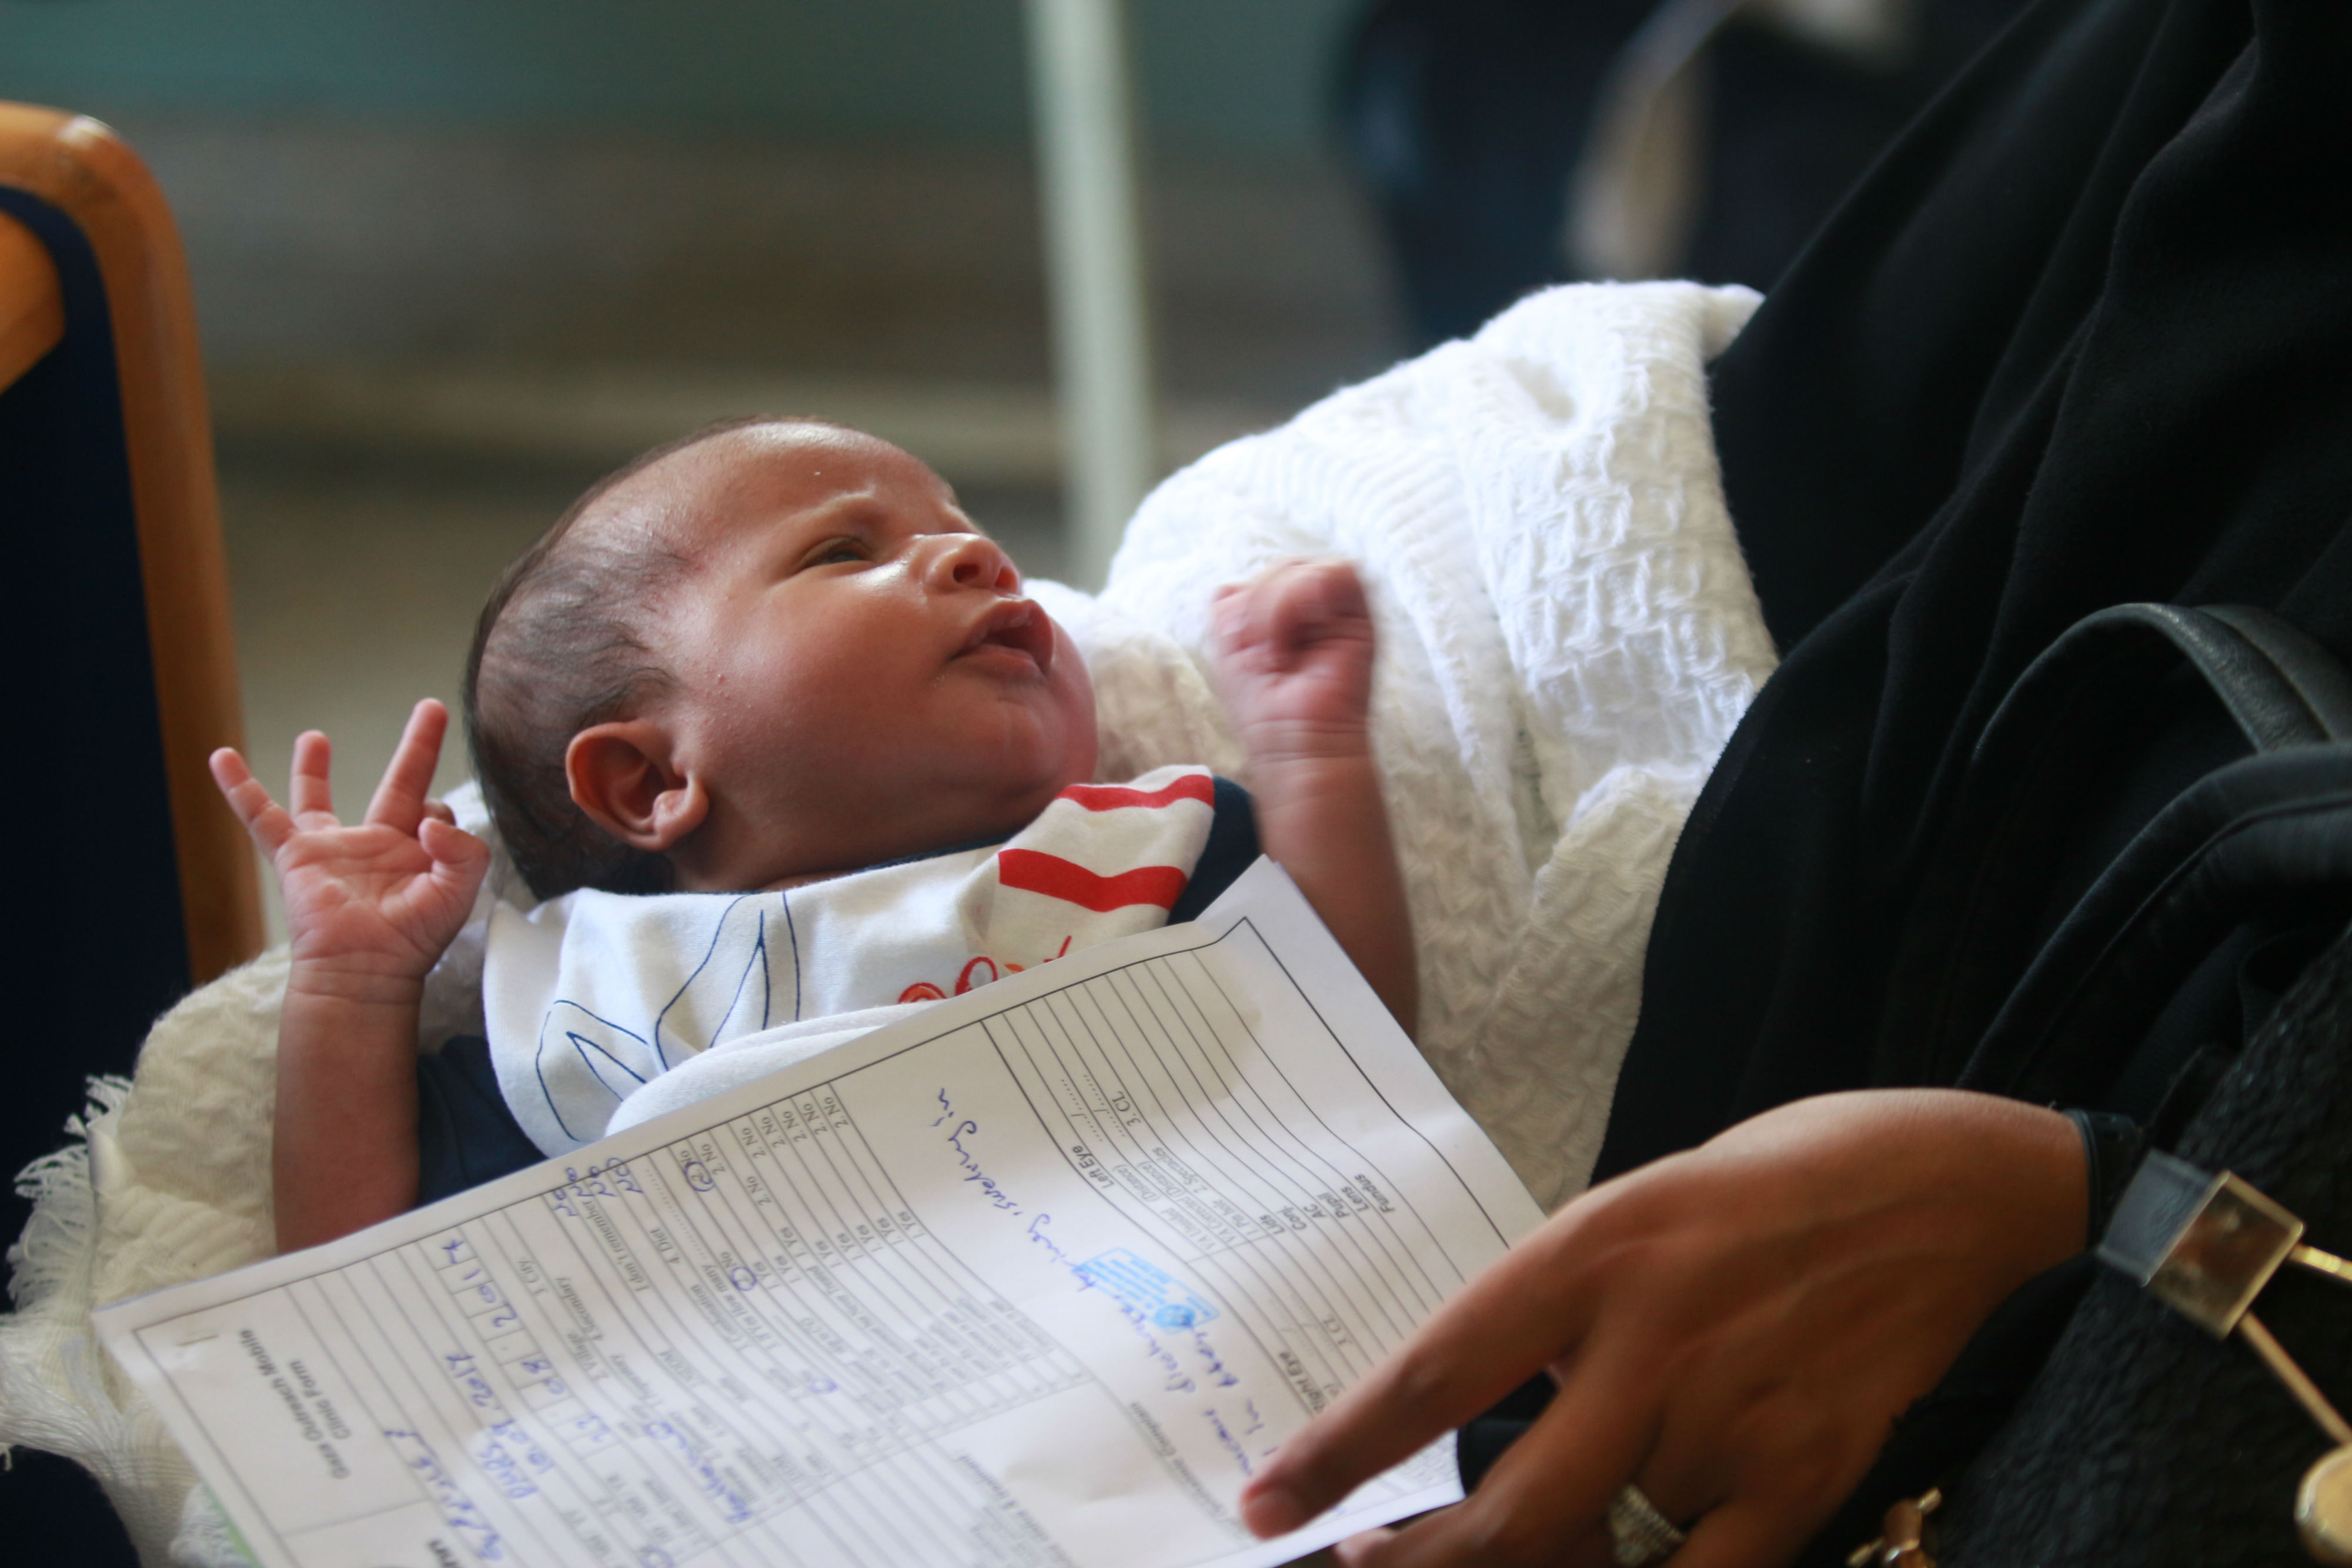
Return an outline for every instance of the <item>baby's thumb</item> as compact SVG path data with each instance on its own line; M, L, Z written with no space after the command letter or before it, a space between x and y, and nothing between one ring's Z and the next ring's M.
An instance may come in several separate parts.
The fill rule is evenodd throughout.
M491 851L483 840L436 817L427 817L419 822L418 841L434 862L436 873L446 873L469 883L477 883L488 867Z

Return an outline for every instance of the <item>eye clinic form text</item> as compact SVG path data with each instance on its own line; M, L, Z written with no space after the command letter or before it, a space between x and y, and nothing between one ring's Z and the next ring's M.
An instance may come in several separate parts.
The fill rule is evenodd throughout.
M1339 1535L1459 1496L1443 1444L1369 1486L1335 1517L1281 1542L1253 1542L1234 1513L1239 1490L1266 1455L1541 1217L1493 1148L1454 1104L1277 870L1262 863L1200 922L1095 948L977 992L703 1104L333 1245L108 1310L102 1326L265 1563L321 1568L472 1563L610 1565L1058 1564L1109 1568L1280 1563Z

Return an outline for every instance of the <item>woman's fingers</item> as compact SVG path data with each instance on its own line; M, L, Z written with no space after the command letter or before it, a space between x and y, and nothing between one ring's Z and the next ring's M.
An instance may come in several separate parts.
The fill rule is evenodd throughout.
M389 826L404 833L415 833L420 821L447 725L447 710L439 701L428 698L416 703L387 768L372 799L364 819L370 824Z
M1499 1458L1464 1503L1423 1518L1384 1541L1360 1550L1350 1563L1367 1568L1554 1568L1585 1562L1608 1563L1605 1511L1653 1440L1658 1396L1639 1386L1626 1362L1612 1361L1605 1372L1597 1364L1565 1386L1529 1429Z
M1786 1563L1801 1551L1822 1520L1811 1514L1796 1513L1768 1500L1737 1499L1703 1516L1690 1526L1687 1542L1672 1556L1671 1568L1746 1568Z
M272 857L296 829L288 812L269 797L267 790L253 776L241 755L232 748L223 747L214 752L209 758L210 772L229 805L262 851Z
M1343 1539L1332 1548L1332 1555L1342 1568L1357 1568L1370 1560L1369 1554L1378 1551L1400 1532L1393 1527L1381 1527Z
M1244 1521L1261 1537L1293 1530L1332 1506L1359 1486L1492 1406L1496 1400L1570 1352L1581 1337L1591 1309L1573 1239L1582 1226L1568 1210L1476 1278L1336 1404L1289 1439L1244 1494Z
M2082 1247L2085 1186L2080 1141L2064 1117L2035 1106L1951 1091L1874 1091L1794 1103L1584 1195L1477 1279L1400 1353L1277 1453L1244 1504L1253 1529L1295 1526L1540 1365L1569 1368L1559 1396L1464 1504L1349 1552L1364 1568L1534 1563L1602 1568L1610 1559L1604 1511L1629 1475L1668 1519L1693 1521L1675 1568L1766 1568L1788 1561L1868 1469L1898 1412L1927 1391L2001 1297Z

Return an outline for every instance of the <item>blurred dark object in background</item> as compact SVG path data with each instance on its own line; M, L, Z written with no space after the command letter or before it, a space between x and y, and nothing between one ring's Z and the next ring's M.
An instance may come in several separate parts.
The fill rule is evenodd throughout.
M1424 345L1465 334L1528 289L1567 277L1561 236L1569 177L1581 148L1598 90L1611 63L1652 7L1653 0L1373 0L1342 61L1339 103L1344 154L1378 208L1399 272L1410 329Z
M2025 4L2014 0L1373 0L1341 60L1338 104L1344 156L1377 207L1396 263L1409 328L1422 346L1467 333L1530 288L1573 278L1675 276L1768 287L1894 132Z

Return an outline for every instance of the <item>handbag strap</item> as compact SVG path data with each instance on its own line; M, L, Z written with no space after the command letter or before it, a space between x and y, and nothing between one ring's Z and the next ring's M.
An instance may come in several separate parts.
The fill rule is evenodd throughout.
M2352 743L2352 678L2323 646L2273 614L2249 608L2126 604L2093 613L2061 635L2020 676L1980 736L1935 851L1887 990L1879 1038L1878 1081L1951 1082L2018 1092L2030 1064L2045 1057L2066 965L2092 962L2129 932L2149 938L2202 925L2138 921L2131 912L2164 885L2171 869L2221 830L2214 813L2276 807L2278 791L2325 789L2298 770L2248 778L2199 795L2199 779L2249 751L2257 758ZM2146 746L2184 683L2227 715L2230 750L2179 747L2172 779L2158 772L2148 825L2105 866L2062 921L2050 925L2057 873L2099 813L2118 810L2116 758ZM2278 876L2297 874L2251 846L2273 841L2257 833L2208 862L2202 877L2180 883L2210 912L2253 900Z
M2177 798L2126 848L2052 934L1996 1015L1958 1080L1958 1084L2042 1102L2084 1103L2117 1071L2169 1000L2179 981L2237 927L2249 922L2341 926L2352 916L2352 744L2336 743L2268 752L2223 768Z
M2242 653L2253 655L2262 664L2247 664L2242 674L2207 677L2226 704L2242 701L2259 710L2240 717L2242 728L2258 723L2277 738L2257 743L2260 750L2274 750L2289 745L2352 739L2352 676L2327 649L2276 614L2251 607L2221 605L2186 612L2158 604L2124 608L2200 618L2208 628L2216 624L2235 633L2243 646L2221 656L2234 663Z

